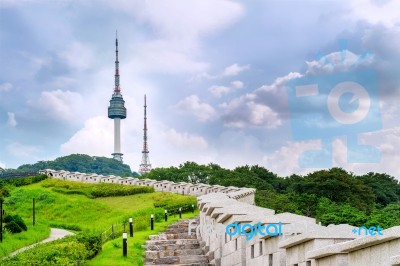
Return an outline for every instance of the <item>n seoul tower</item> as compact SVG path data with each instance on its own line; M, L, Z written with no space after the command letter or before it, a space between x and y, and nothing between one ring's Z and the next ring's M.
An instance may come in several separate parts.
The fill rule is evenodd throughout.
M108 108L108 117L114 120L114 151L112 154L113 158L121 162L123 161L121 150L120 135L120 120L125 119L127 115L127 111L124 105L125 102L121 94L120 85L119 81L120 81L119 69L118 52L118 40L116 34L116 50L115 73L115 85L114 92L110 101L110 105Z

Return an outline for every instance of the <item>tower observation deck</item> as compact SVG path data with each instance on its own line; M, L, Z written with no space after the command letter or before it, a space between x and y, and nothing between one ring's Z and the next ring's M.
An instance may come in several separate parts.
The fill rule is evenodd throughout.
M120 84L119 66L118 53L118 40L116 36L116 50L115 73L115 84L114 91L112 97L110 101L110 105L108 108L108 117L114 120L114 151L112 154L113 158L121 162L123 161L121 150L120 133L120 120L125 119L127 115L127 111L124 105L125 102L121 93Z

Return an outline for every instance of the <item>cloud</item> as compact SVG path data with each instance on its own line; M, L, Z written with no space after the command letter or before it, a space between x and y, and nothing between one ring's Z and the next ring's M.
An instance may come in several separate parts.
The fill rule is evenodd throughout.
M234 81L232 81L231 84L233 88L238 89L242 89L244 87L244 83L242 81L236 80Z
M83 101L81 95L77 92L58 90L52 91L42 91L37 102L30 101L29 104L34 107L44 112L46 116L51 117L49 118L60 120L64 120L70 122L76 120L78 115L82 110L83 105Z
M368 172L376 172L389 174L400 180L400 171L397 165L400 160L400 156L398 152L400 148L400 140L398 137L400 133L400 127L397 127L370 133L366 133L358 135L358 143L362 144L371 145L377 148L381 154L381 159L379 163L347 163L347 149L348 151L347 141L343 138L335 138L332 142L332 165L335 167L341 167L356 174L364 174ZM300 168L299 163L300 156L305 150L320 149L321 145L320 139L306 142L288 142L284 145L272 153L263 157L263 161L268 169L282 176L286 176L294 173L305 174L319 169L311 168Z
M17 123L15 116L15 113L9 112L6 114L8 115L7 126L12 128L16 127Z
M182 100L179 102L174 106L172 108L183 114L190 114L196 116L199 121L203 122L215 119L216 117L216 112L214 108L210 105L206 103L202 103L197 95L191 95Z
M2 162L0 162L0 168L5 169L6 169L6 164Z
M91 47L87 44L76 41L71 42L73 43L68 43L67 48L67 49L61 52L60 53L60 58L64 60L65 60L70 67L79 71L85 70L90 68L93 64L95 56L94 56L93 52L93 48Z
M181 133L178 132L174 129L170 129L163 132L162 133L161 137L169 143L178 148L199 149L204 149L208 148L208 144L206 140L202 137L197 135L188 134L187 132Z
M275 128L283 124L283 119L287 117L288 113L287 106L287 98L284 86L286 81L300 77L302 75L296 72L292 72L287 75L282 77L278 77L272 84L262 86L250 93L238 97L227 103L226 102L220 105L224 109L224 113L222 117L225 126L237 128L244 128L248 126L271 128Z
M36 159L36 156L42 151L42 147L34 145L24 145L20 143L16 142L15 142L8 144L6 147L7 152L11 155L17 157L29 158L33 158Z
M113 133L113 126L112 121L108 118L104 116L99 116L88 119L85 123L84 127L75 133L68 141L64 143L60 146L60 150L61 154L66 155L74 153L81 153L99 156L108 156L113 150L113 142L114 138Z
M0 92L6 92L10 91L13 87L11 83L5 82L7 83L4 83L0 84Z
M212 85L208 90L216 97L220 97L225 94L227 94L233 90L229 87L224 86Z
M209 66L209 63L197 60L191 54L184 51L185 49L178 44L167 40L156 40L152 41L144 42L137 47L135 53L137 53L137 59L135 59L135 68L139 71L144 71L154 73L154 72L174 74L179 73L195 73L205 71Z
M208 89L213 95L214 96L218 98L222 96L230 93L237 89L239 89L243 88L244 84L242 81L237 80L231 82L229 87L227 86L213 85Z
M222 76L235 76L244 71L249 69L251 67L248 65L244 65L242 66L236 63L234 64L229 66L224 69L222 73Z
M244 11L243 7L238 3L226 0L217 1L209 0L194 0L189 2L177 0L167 0L160 2L155 0L145 1L132 1L118 0L111 4L111 8L116 8L133 15L141 21L149 24L156 29L158 33L163 35L170 39L176 39L185 42L189 39L197 39L201 35L213 33L222 29L234 22L243 15Z
M373 24L383 24L386 26L392 26L399 23L400 21L398 10L400 10L400 5L399 1L395 0L352 0L354 1L348 2L351 12L349 15L350 18L357 20L365 20Z
M344 51L333 52L328 54L317 60L310 61L306 61L307 66L306 75L310 75L325 74L340 71L348 71L353 70L361 66L367 66L372 64L374 57L372 53L367 53L364 55L358 55L348 50L342 50Z

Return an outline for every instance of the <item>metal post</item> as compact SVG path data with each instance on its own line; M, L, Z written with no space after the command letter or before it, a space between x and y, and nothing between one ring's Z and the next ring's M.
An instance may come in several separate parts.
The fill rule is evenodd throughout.
M0 242L3 242L3 200L1 197L0 202Z
M151 224L151 230L154 230L154 214L151 214L151 222L150 220Z
M181 220L182 216L182 208L179 208L179 217Z
M32 218L33 226L35 226L35 198L33 198L33 204L32 202L33 206L32 204L33 208L33 217Z
M194 213L194 211L195 207L194 209L194 204L192 204L192 213Z
M133 237L133 219L131 218L129 218L129 225L130 237Z
M168 218L168 214L166 209L164 215L165 222L167 222Z
M122 235L123 241L123 256L126 257L127 255L127 233L124 232Z

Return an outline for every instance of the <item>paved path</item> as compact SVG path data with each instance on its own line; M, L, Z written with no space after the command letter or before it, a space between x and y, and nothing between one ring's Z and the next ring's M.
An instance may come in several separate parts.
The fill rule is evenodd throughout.
M11 257L16 255L24 251L32 248L39 244L53 241L64 237L69 235L73 235L73 233L63 229L51 228L50 236L47 238L37 243L24 247L13 252L9 255L6 257Z

